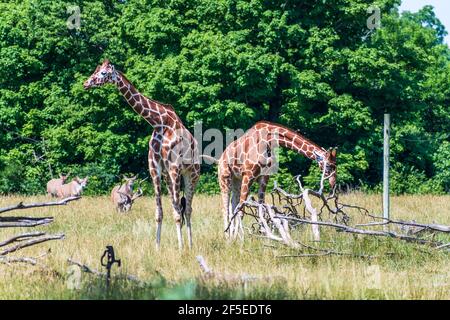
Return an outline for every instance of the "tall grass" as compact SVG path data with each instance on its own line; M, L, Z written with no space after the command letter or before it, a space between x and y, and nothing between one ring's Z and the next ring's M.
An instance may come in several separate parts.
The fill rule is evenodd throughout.
M14 211L14 215L55 216L55 221L52 225L35 228L52 233L63 232L67 236L65 240L46 243L21 250L15 255L38 256L49 249L51 253L42 258L41 262L56 272L49 272L35 266L17 264L0 266L0 299L251 299L450 299L450 259L447 253L434 251L426 246L403 242L393 239L349 235L322 228L322 243L311 243L310 227L301 227L294 232L295 237L308 244L350 252L377 256L372 259L345 256L334 256L303 258L282 258L278 256L297 252L264 239L247 237L244 242L229 244L224 240L219 196L197 195L194 200L193 224L194 240L194 250L178 251L174 224L168 198L164 199L164 217L160 252L155 250L154 199L149 197L139 199L129 214L119 214L115 212L108 197L85 197L66 206L38 208L24 211ZM401 196L392 198L392 213L394 218L430 222L437 221L444 224L450 224L450 196ZM82 274L79 289L69 289L74 270L66 262L69 257L101 270L100 256L108 244L114 245L117 256L122 259L122 268L113 267L113 274L122 273L132 274L147 282L144 286L125 281L114 281L108 292L105 287L104 280L92 275ZM201 280L201 271L195 259L195 255L203 255L211 268L215 271L233 275L248 274L273 277L273 281L257 281L246 284ZM355 193L343 197L343 201L364 206L375 212L381 212L381 200L380 196ZM27 202L44 200L44 197L23 197L9 196L0 198L0 207L23 201ZM0 229L0 240L27 230ZM355 213L354 219L362 219Z

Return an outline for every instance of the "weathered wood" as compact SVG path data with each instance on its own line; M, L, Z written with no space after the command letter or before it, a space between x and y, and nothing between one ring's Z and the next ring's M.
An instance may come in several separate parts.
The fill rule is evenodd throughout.
M303 193L303 197L306 209L310 212L312 222L317 222L318 220L318 216L317 211L312 205L312 203L309 197L309 189L304 189L302 195ZM314 240L315 241L320 241L320 233L319 226L316 224L312 224L312 229Z
M56 206L65 205L70 202L73 201L77 200L81 198L81 196L77 196L75 197L70 197L57 201L48 202L36 203L24 204L23 202L19 202L18 204L3 208L0 208L0 214L9 211L20 209L36 208L37 207Z
M442 232L446 233L450 233L450 226L438 224L433 223L431 224L418 223L413 221L403 221L381 218L386 222L392 224L396 224L401 225L410 226L428 229L430 230Z
M333 256L331 255L340 256L348 256L362 258L369 259L373 259L377 257L375 256L359 254L355 254L343 252L339 252L331 250L329 250L324 252L318 253L307 253L301 254L283 255L275 256L278 258L291 258L318 257Z
M212 272L212 271L208 266L203 256L199 255L200 256L196 256L196 258L202 270L205 274L211 274Z
M330 222L318 221L314 222L309 220L292 217L280 215L277 215L281 219L286 219L294 221L301 222L307 224L314 224L331 227L338 229L345 232L364 235L378 236L395 238L411 242L416 242L422 244L426 244L441 245L440 242L428 240L400 234L391 231L387 231L365 230L356 228L345 225Z
M282 277L262 276L258 276L246 274L238 275L231 275L219 273L214 271L207 265L206 260L200 255L196 257L198 262L203 273L203 278L207 280L213 280L230 283L236 282L245 284L250 281L272 281L276 279L279 280L287 280Z
M53 240L57 240L64 239L65 235L63 234L55 234L57 235L52 235L44 236L39 238L21 242L14 246L7 248L0 252L0 256L8 254L22 249L28 247L41 243Z
M37 265L37 261L35 258L27 257L0 257L0 263L4 264L21 263L29 264L33 265Z
M45 232L39 232L22 233L0 242L0 247L4 247L17 242L17 244L8 247L0 251L0 263L6 264L17 263L24 263L34 265L38 264L36 258L24 257L7 257L6 255L28 247L36 245L47 241L64 239L64 234L47 235ZM0 217L0 228L23 227L33 227L41 225L46 225L54 221L53 217L36 217L11 216L7 217ZM0 208L0 214L8 211L41 207L65 205L70 202L80 199L82 197L77 196L75 197L69 197L58 201L24 204L23 202L19 202L18 204L3 208ZM43 269L50 269L43 265L39 264ZM50 270L57 275L60 276L58 272Z
M278 258L311 257L319 257L335 255L338 256L349 256L361 258L371 259L376 258L375 256L360 254L351 253L338 251L330 249L319 248L302 243L297 243L308 250L313 251L320 252L318 253L300 253L298 254L280 255L276 257Z
M41 225L46 225L51 223L55 220L54 219L53 217L42 217L38 218L32 217L0 217L0 228L24 227L33 227Z
M101 277L106 277L107 275L108 274L99 271L84 264L70 258L66 260L69 265L74 265L79 267L80 268L82 272L88 273ZM118 276L114 276L114 278L123 279L124 279L135 282L141 284L141 285L146 283L144 282L137 277L133 275L125 275L119 274Z
M106 273L99 272L99 271L79 262L73 260L69 258L67 261L69 265L75 265L79 267L80 267L81 271L99 276L104 277L102 276L106 276Z
M383 156L383 216L385 219L389 219L390 211L389 187L389 165L390 143L390 114L386 113L384 116L384 133Z
M441 249L448 248L450 247L450 243L447 243L440 245L436 247L434 248L438 250Z
M17 235L2 242L0 242L0 247L2 247L14 242L19 241L21 241L27 238L36 237L40 236L45 235L45 232L33 232L29 233L26 233L18 235Z
M299 176L295 177L301 194L292 194L287 192L274 183L274 188L272 194L273 205L258 202L251 198L241 204L246 209L246 215L255 218L256 222L252 224L251 228L246 228L252 236L262 237L282 243L292 248L297 248L301 246L309 250L291 253L277 257L279 258L302 257L323 257L332 255L343 256L350 256L371 259L376 257L363 254L354 254L350 252L342 252L330 249L314 248L290 239L289 228L303 224L312 226L315 240L319 239L319 226L335 228L339 232L379 237L387 237L428 246L435 250L445 249L450 252L450 243L446 243L422 237L418 234L428 231L434 234L438 232L450 233L450 226L436 223L427 224L414 221L400 221L372 214L365 208L355 205L346 204L339 202L335 187L327 197L322 191L324 176L322 172L321 185L321 190L317 191L309 189L303 187ZM347 213L347 209L357 210L366 218L373 219L372 222L353 225L349 225L350 217ZM358 227L373 227L392 225L401 226L402 231L396 231L373 229L362 229ZM311 196L318 197L320 209L313 205ZM323 212L328 212L330 220L323 222ZM278 197L279 204L275 201Z

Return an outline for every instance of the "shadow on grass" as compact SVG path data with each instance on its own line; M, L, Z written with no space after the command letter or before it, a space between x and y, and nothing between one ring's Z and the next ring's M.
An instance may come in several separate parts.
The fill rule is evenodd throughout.
M286 289L282 284L264 284L258 283L236 284L219 284L207 283L201 280L195 279L191 279L176 283L169 283L161 276L157 276L150 281L143 284L140 284L121 279L112 281L109 288L106 287L105 279L97 278L91 278L90 281L86 282L81 289L76 291L74 298L78 299L99 300L163 300L196 300L219 299L233 300L234 299L253 299L257 300L276 299L292 299Z

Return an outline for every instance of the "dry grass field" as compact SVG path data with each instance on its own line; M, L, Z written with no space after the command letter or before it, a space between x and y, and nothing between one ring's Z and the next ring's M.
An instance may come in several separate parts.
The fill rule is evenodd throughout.
M197 195L194 200L193 226L194 238L194 250L180 252L177 248L176 234L168 199L164 199L165 212L162 235L162 248L160 252L155 251L154 198L145 197L138 200L129 214L119 214L114 211L108 197L85 197L66 206L50 207L13 211L12 215L55 216L55 221L52 225L35 228L52 233L65 233L65 240L48 242L21 250L12 256L38 256L50 249L50 253L39 260L44 264L57 272L48 272L39 267L21 264L0 265L0 299L176 299L180 298L197 299L444 299L450 299L450 253L438 252L426 246L407 243L392 239L350 235L322 228L322 243L314 245L343 251L376 256L372 259L347 256L334 256L291 258L279 257L288 254L295 254L295 250L286 248L269 240L247 237L244 242L229 244L223 238L219 196ZM450 196L401 196L392 198L392 214L396 219L415 220L421 222L437 222L450 225ZM117 256L123 260L121 269L114 266L113 275L121 272L135 275L148 283L144 286L122 281L114 282L108 294L104 289L104 283L96 277L83 273L81 279L81 286L77 289L69 289L74 270L67 265L67 259L72 258L100 270L100 256L108 244L114 245ZM232 275L247 274L273 277L272 280L257 281L244 284L202 280L199 266L195 257L202 254L210 266L216 271ZM381 210L381 196L356 193L341 197L344 202L361 205L377 213ZM0 208L21 201L29 202L45 200L44 196L36 197L2 196L0 200ZM310 227L305 226L298 229L294 235L305 243L311 240ZM0 242L14 234L29 231L25 229L0 229Z

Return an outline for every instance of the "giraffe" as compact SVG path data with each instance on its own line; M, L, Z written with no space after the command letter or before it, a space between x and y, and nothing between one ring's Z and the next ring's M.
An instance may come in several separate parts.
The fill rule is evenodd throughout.
M333 189L336 182L336 148L326 150L294 131L281 125L265 121L259 121L242 136L228 145L218 161L218 177L221 190L223 215L225 228L229 230L224 236L237 238L238 232L242 232L242 223L243 211L235 212L236 208L242 204L247 198L252 184L256 181L259 183L258 200L262 204L265 199L265 192L270 174L274 173L273 169L276 164L273 148L279 146L291 149L318 163L320 168L324 173ZM234 226L229 227L231 216L237 214ZM230 209L230 193L231 195L231 212Z
M171 199L172 208L176 227L179 249L183 248L182 223L186 223L189 249L192 247L192 234L191 225L192 203L195 187L198 181L200 172L200 164L198 158L198 149L197 142L191 133L187 130L171 105L165 104L146 97L135 89L131 82L106 59L84 83L84 88L98 87L108 83L114 84L134 111L143 117L154 128L149 144L148 162L150 175L154 186L156 205L155 218L157 226L156 231L156 248L160 250L160 243L163 215L161 196L161 185L162 177L166 181ZM183 179L185 197L180 197L181 185Z

